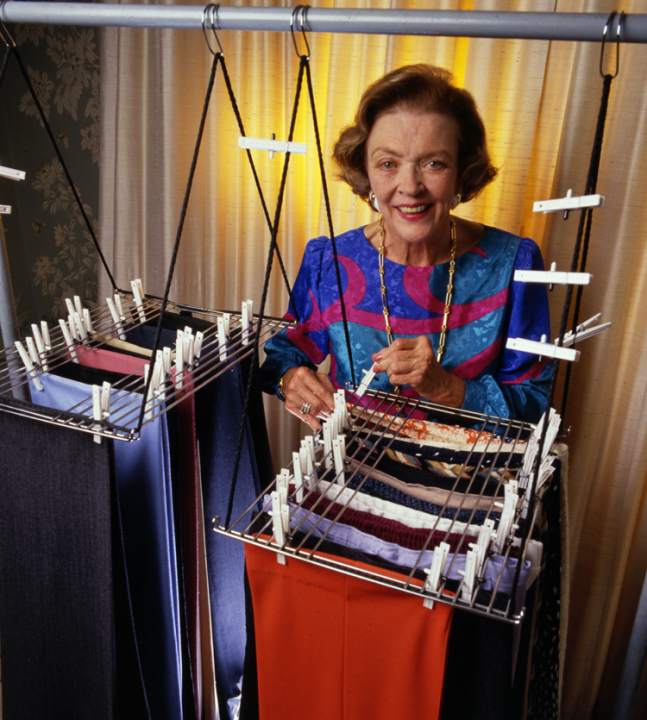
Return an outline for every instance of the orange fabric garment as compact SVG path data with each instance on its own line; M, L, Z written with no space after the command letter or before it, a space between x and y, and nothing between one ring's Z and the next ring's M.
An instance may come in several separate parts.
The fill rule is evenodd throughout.
M439 716L444 675L446 651L453 609L437 602L432 610L427 609L420 598L292 558L284 566L278 563L274 552L246 543L246 561L253 602L258 674L260 720L392 720L396 718L423 718L433 720ZM348 564L364 569L375 570L364 563L344 560ZM384 574L397 578L402 576L383 570Z

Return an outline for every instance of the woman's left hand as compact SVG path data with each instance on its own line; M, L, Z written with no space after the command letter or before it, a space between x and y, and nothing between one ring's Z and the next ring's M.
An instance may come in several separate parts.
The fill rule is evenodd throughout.
M375 364L373 369L376 373L387 372L390 382L396 386L408 385L414 388L420 396L436 403L451 407L462 407L465 398L466 386L461 378L444 370L438 362L428 337L420 336L416 338L398 338L389 346L373 354L372 358Z

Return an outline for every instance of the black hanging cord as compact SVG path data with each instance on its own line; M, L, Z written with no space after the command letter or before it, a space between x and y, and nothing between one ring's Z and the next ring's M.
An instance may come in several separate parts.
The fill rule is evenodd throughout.
M607 74L603 80L603 89L594 142L586 185L585 195L595 194L597 183L606 118L611 85L614 76ZM579 272L585 271L590 239L593 211L592 207L582 210L578 231L577 241L572 263L571 272L576 271L580 252L580 245L582 245L582 254L579 266ZM566 371L560 416L564 417L568 395L572 368L569 362ZM578 286L572 325L573 334L575 332L578 324L583 286ZM560 346L563 339L564 331L566 326L573 288L569 285L567 290L566 311L562 318L562 326L560 330ZM582 244L582 234L585 226L583 246Z
M191 165L174 246L160 309L159 317L156 328L151 358L155 358L159 346L163 322L175 266L177 260L182 232L185 219L200 148L210 101L214 84L215 76L220 54L216 54L213 61L206 95L199 127L198 135ZM143 399L136 432L139 432L143 423L148 393L153 374L152 369L155 360L151 360L151 370L148 374L143 395Z
M236 451L232 481L231 483L225 522L225 527L228 527L230 522L240 462L245 435L246 425L256 368L258 360L260 337L260 328L263 321L265 307L268 291L273 258L276 244L289 163L291 152L286 152L274 220L272 227L272 237L268 257L258 318L257 330L255 334L252 358L248 379L242 419ZM304 72L308 60L306 56L301 56L300 64L288 139L288 143L292 141L296 119Z
M313 119L324 198L333 252L337 283L341 305L342 317L353 386L357 386L355 374L347 317L339 265L336 242L333 228L330 204L322 152L312 85L310 66L308 62L306 65L306 74L310 103Z
M13 52L25 81L56 154L79 208L98 254L111 283L113 289L117 290L117 286L99 244L80 197L63 158L32 84L14 41L5 40L8 50ZM0 83L3 76L8 55L6 51L0 74ZM4 24L0 21L0 26L3 31L3 36L11 38Z
M220 54L220 61L225 83L241 135L245 137L246 135L237 103L225 64L224 55ZM247 156L249 161L268 227L271 234L272 230L272 224L253 159L250 150L246 149ZM276 245L275 250L276 254L289 297L290 302L295 311L295 318L298 324L299 320L298 312L294 301L290 284L288 280L282 257L278 245Z

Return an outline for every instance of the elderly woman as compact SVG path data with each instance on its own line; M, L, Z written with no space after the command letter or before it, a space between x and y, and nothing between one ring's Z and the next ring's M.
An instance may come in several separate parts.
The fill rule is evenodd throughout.
M539 363L537 356L506 349L506 338L517 337L538 340L550 331L545 286L514 282L515 269L544 269L540 251L533 241L453 216L450 212L461 202L472 200L497 174L488 155L484 125L471 94L452 85L450 73L435 66L415 65L394 70L370 86L363 95L353 125L343 130L333 153L343 180L382 216L376 221L335 238L356 381L360 382L364 370L372 367L378 374L370 388L390 391L399 386L403 395L423 398L447 406L536 422L544 411L552 366ZM352 379L331 240L324 237L309 242L292 292L296 309L291 306L285 317L300 320L296 326L283 331L265 345L267 357L262 369L265 389L284 398L287 409L316 429L334 406L332 393ZM316 371L328 354L332 357L329 376Z

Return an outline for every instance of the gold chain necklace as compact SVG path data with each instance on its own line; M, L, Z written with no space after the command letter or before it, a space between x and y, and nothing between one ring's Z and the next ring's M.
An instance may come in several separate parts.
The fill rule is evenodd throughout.
M455 221L450 217L450 230L451 244L450 248L451 258L449 266L449 279L447 287L443 321L437 354L437 361L440 363L445 347L445 340L448 327L447 325L449 316L453 289L453 279L456 267L455 263L457 247ZM379 269L381 288L381 294L388 344L391 345L393 341L392 329L390 325L387 298L387 292L384 277L384 265L385 253L384 242L385 236L384 219L383 216L380 220L379 230L380 234L379 261Z

